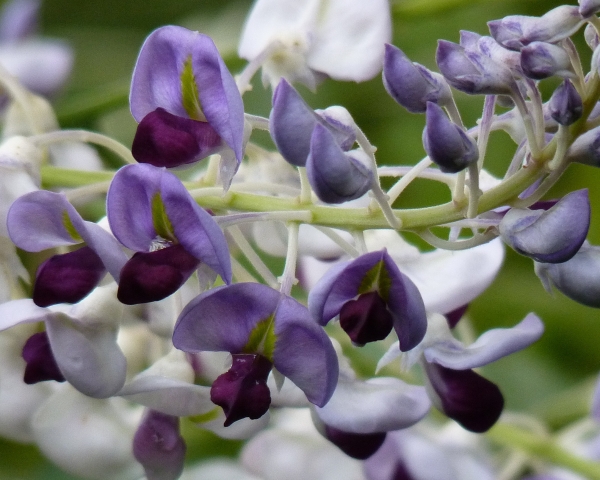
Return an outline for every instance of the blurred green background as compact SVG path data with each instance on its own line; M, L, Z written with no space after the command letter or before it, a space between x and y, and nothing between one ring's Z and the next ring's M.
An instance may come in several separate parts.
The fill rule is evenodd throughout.
M112 0L47 0L42 4L41 35L65 39L75 50L75 65L70 81L54 102L62 127L81 127L103 132L130 146L135 128L127 107L128 84L138 51L146 35L155 28L167 24L178 24L212 35L234 73L244 65L235 55L238 36L246 14L252 2L217 0L140 1ZM552 426L559 427L586 411L593 382L600 367L600 315L598 310L580 306L557 292L554 296L547 294L534 274L531 261L508 250L505 266L491 288L471 305L468 312L477 331L516 324L530 311L536 312L546 323L546 333L537 344L525 351L511 356L483 369L484 375L499 384L505 396L508 409L529 411L541 416ZM394 21L394 42L413 60L435 69L434 58L437 38L458 42L459 29L487 33L486 22L511 14L540 15L561 3L544 0L405 0L393 3ZM408 113L388 98L379 77L364 84L325 82L315 94L301 88L307 101L316 109L339 103L347 108L378 150L379 165L413 164L425 155L420 141L425 117ZM46 462L33 448L0 440L0 479L73 479ZM570 169L550 196L562 194L573 189L588 188L593 207L590 242L600 244L600 169L580 167ZM408 207L428 205L447 200L445 190L425 182L416 182L402 197L397 206ZM504 174L515 147L505 134L499 133L492 136L486 168L498 175ZM244 97L246 112L267 116L270 108L270 93L255 81L255 88ZM472 126L480 115L483 99L459 94L457 100L466 124ZM579 32L576 38L585 65L589 65L591 55ZM204 450L199 456L217 451L224 443L213 438L211 451ZM555 83L549 81L543 85L546 100ZM268 142L268 138L259 136L257 140Z

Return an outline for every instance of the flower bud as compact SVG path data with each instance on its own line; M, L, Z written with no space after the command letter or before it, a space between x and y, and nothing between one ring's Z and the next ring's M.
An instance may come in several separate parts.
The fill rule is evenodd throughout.
M398 48L392 45L386 44L383 71L383 81L385 89L394 100L412 113L423 113L426 109L426 103L430 101L442 105L451 100L451 92L444 78L440 74L435 73L416 63L411 62L405 54Z
M427 123L423 133L423 141L424 147L431 160L435 162L443 172L450 173L455 173L464 169L469 165L477 161L479 156L478 149L476 142L470 137L457 125L451 122L446 116L441 107L428 101L426 115Z
M599 44L600 44L600 40L596 28L592 24L588 24L584 31L584 37L587 44L594 51Z
M583 105L581 97L570 80L566 79L554 92L548 104L548 109L551 116L555 121L562 125L570 125L576 121L581 117L583 110Z
M569 56L562 47L548 43L542 42L533 42L521 50L521 67L524 74L530 78L537 80L545 79L554 75L562 77L572 78L576 76L573 70Z
M600 0L578 0L579 6L579 12L582 17L589 17L594 14L600 11ZM592 27L591 23L589 26Z
M600 167L600 127L597 127L579 136L572 144L567 151L566 156L569 161L593 166Z

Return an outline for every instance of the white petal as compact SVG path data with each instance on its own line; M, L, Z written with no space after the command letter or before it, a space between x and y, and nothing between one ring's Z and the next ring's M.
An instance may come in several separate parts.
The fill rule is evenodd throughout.
M424 387L420 386L409 385L398 379L389 377L377 377L364 381L340 381L330 401L322 408L316 408L316 412L322 421L328 425L347 432L365 434L391 431L402 429L414 424L423 418L428 412L431 404Z
M35 331L35 327L30 325L22 325L5 332L0 332L0 436L14 441L26 443L33 442L33 435L31 429L31 418L40 406L53 391L53 382L42 382L32 385L24 384L23 377L26 364L21 355L22 349L25 342Z
M385 0L372 0L368 2L361 0L332 0L322 3L323 8L318 21L308 58L308 64L312 69L325 73L336 80L366 81L381 72L384 52L384 43L391 43L391 19L389 2Z
M58 167L90 171L99 171L103 169L103 164L97 151L89 145L79 142L64 142L52 145L50 145L49 150L52 164Z
M544 325L535 314L531 313L513 328L499 328L490 330L481 335L474 343L467 347L462 346L459 342L440 342L425 348L424 353L427 361L437 363L445 367L457 370L465 370L480 367L523 349L539 339L544 331Z
M251 437L266 427L270 419L270 412L268 412L258 419L252 420L248 418L244 418L235 422L228 427L224 427L225 415L220 407L215 407L215 417L205 422L197 423L198 427L208 430L225 439L246 439Z
M32 426L37 444L46 457L71 474L93 480L113 479L118 480L137 480L143 476L142 466L133 458L132 447L133 437L142 413L142 409L131 409L124 400L117 398L103 400L93 399L82 395L65 383L38 411L33 419Z
M117 329L112 327L99 328L95 325L85 325L80 321L57 311L46 320L46 329L54 357L61 372L67 381L84 394L96 398L105 398L116 394L123 386L125 382L127 366L125 357L117 344Z
M185 470L180 480L261 480L261 479L247 472L238 464L231 460L219 459L215 459L200 464Z
M49 310L35 305L31 299L19 299L0 304L0 331L10 328L20 323L33 323L46 320L51 314Z

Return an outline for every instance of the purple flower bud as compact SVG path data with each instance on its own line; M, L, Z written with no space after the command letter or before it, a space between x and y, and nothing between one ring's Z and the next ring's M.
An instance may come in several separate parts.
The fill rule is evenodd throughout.
M571 145L567 151L566 156L569 161L593 166L600 167L600 127L596 127L579 136Z
M600 39L598 33L596 29L592 24L588 24L584 30L584 37L587 44L591 49L593 51L595 51L597 47L600 43Z
M106 270L100 258L91 248L84 246L77 250L65 254L55 255L48 259L38 268L32 297L35 304L41 307L45 307L61 303L77 303L90 293L99 283L105 274Z
M566 126L570 125L576 121L581 117L583 110L583 103L581 97L570 80L566 79L554 92L548 104L548 110L552 118L558 123Z
M57 364L51 349L47 333L45 331L33 334L26 342L22 351L22 356L26 363L23 381L27 384L34 384L42 381L53 380L64 383L65 379Z
M463 129L449 120L441 107L428 101L426 115L427 122L423 134L423 141L424 147L431 160L435 162L443 172L450 173L454 173L459 172L478 160L479 156L477 144Z
M350 330L350 334L359 340L376 339L381 336L387 327L387 314L382 318L384 305L392 320L393 326L398 336L401 351L411 350L423 339L427 323L423 301L417 287L400 271L388 253L384 250L365 254L350 262L339 264L328 271L310 291L308 301L309 309L314 318L323 325L342 312L347 303L352 302L343 313L344 322Z
M222 407L226 416L225 427L243 418L257 419L261 417L268 411L271 401L270 392L266 382L273 365L268 359L259 354L234 354L232 365L228 372L221 375L213 382L211 390L211 401Z
M306 162L307 175L311 186L321 201L336 204L356 199L364 195L370 188L372 184L373 174L357 157L364 153L360 151L346 153L342 150L329 130L317 123L312 134L310 144L310 152ZM366 162L367 158L362 159Z
M521 67L524 74L530 78L537 80L544 79L555 75L563 78L568 77L572 78L576 76L573 70L569 56L567 52L562 47L548 43L535 41L521 49Z
M270 130L271 136L278 149L286 161L296 166L305 166L310 150L311 137L316 126L320 125L327 129L334 137L337 144L344 150L350 149L355 140L354 130L347 125L347 120L340 121L331 111L325 110L319 115L309 107L297 91L283 78L275 90L273 97L273 107L270 114Z
M435 363L424 362L428 381L431 385L434 396L433 400L446 415L456 421L466 429L473 432L482 433L488 430L495 424L503 410L504 402L502 394L496 385L473 371L468 369L464 370L454 370Z
M443 40L439 40L436 55L436 60L441 72L451 86L468 94L511 94L517 87L509 69L495 62L485 54L467 49L457 44Z
M386 90L393 99L412 113L423 113L426 109L426 103L430 101L442 105L451 99L451 93L447 83L440 74L433 72L419 64L411 62L407 56L399 48L386 43L383 71L383 83Z
M553 263L565 262L575 255L585 240L589 229L591 211L587 189L582 189L568 194L548 210L510 209L499 223L499 229L502 239L518 252L540 262Z
M567 262L557 264L543 263L536 263L535 268L537 274L546 288L550 291L552 285L568 297L577 302L590 307L600 308L600 247L584 243L578 252Z
M25 39L35 33L38 27L38 20L40 4L40 0L13 0L5 3L0 12L0 42L16 42Z
M580 4L579 11L580 15L585 18L590 16L600 11L600 0L578 0L579 6Z
M584 22L578 7L563 5L551 10L541 17L525 16L507 16L502 19L488 22L489 30L498 43L512 50L519 50L524 46L536 41L555 43L570 36L577 31Z
M374 454L381 446L385 440L387 434L386 432L366 434L351 433L340 430L325 424L324 428L326 438L348 455L353 458L361 460L365 460Z
M141 463L148 480L175 480L180 477L183 470L186 445L179 431L179 419L153 410L148 410L144 416L141 423L136 432L133 441L133 454L137 461Z

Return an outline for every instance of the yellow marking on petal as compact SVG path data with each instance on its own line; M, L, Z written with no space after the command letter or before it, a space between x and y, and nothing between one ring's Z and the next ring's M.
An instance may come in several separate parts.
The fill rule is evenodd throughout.
M382 299L387 302L391 286L391 278L382 259L374 265L364 276L358 291L359 295L373 291L377 291Z
M182 101L183 106L191 119L202 121L206 122L206 118L203 112L201 102L199 96L198 88L193 71L191 56L188 56L184 63L184 67L180 77L181 81Z
M158 235L163 239L169 241L176 241L176 236L175 238L173 227L167 215L165 207L159 192L153 196L151 205L153 225Z
M265 357L270 361L273 362L273 354L276 341L276 336L274 332L274 315L271 316L257 323L256 325L250 333L249 339L242 351L249 354L259 353Z
M221 410L220 407L216 407L211 410L203 414L195 415L187 417L190 421L196 423L205 423L214 420L218 418Z
M63 210L62 219L63 225L68 233L74 241L79 242L84 241L75 228L70 218L67 210Z

